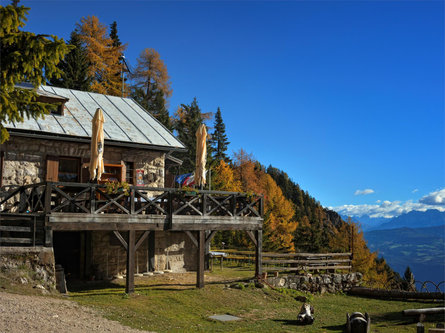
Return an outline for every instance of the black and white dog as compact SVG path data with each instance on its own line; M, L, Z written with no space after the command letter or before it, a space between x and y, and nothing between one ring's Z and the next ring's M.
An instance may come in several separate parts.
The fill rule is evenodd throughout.
M301 324L308 325L306 324L311 324L313 323L315 319L313 315L314 313L314 308L310 304L304 303L302 306L297 318L297 321Z

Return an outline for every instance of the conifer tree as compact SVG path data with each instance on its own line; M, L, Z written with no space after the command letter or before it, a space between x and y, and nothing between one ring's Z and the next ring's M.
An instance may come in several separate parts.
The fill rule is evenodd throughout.
M147 101L145 93L143 89L136 87L132 87L131 93L131 97L137 102L145 109L148 111L168 129L171 131L173 130L172 120L166 107L166 102L164 98L164 94L162 91L155 88L156 92L150 103Z
M117 22L115 20L110 26L110 37L112 40L112 46L118 48L122 45L122 44L118 36L117 26Z
M121 66L119 58L126 47L125 45L117 46L113 46L113 40L108 36L106 26L99 22L97 16L89 16L81 19L80 23L78 23L79 36L87 51L87 57L90 63L89 74L93 79L91 90L100 93L121 96L122 92L122 83L119 75L115 75L121 71Z
M59 64L58 66L62 72L60 78L52 78L49 82L53 85L59 87L84 91L89 91L91 86L92 78L89 74L89 68L90 64L87 58L86 50L82 43L76 30L74 30L71 34L68 44L74 47Z
M49 113L51 106L45 103L38 102L36 90L45 80L60 76L61 72L57 65L70 49L63 40L53 35L38 35L20 30L25 24L29 8L16 5L0 6L0 108L0 144L9 139L9 134L4 125L9 122L23 122L25 117L37 118ZM30 82L35 89L19 89L14 86L23 82Z
M167 68L157 51L151 48L147 48L141 52L141 53L137 60L137 65L132 76L133 81L135 82L134 89L136 88L141 89L141 94L147 105L153 104L159 91L163 92L163 98L169 98L172 93L170 78L168 74Z
M213 154L213 159L218 161L223 160L226 162L230 161L226 153L228 146L230 142L228 141L227 136L225 132L225 125L222 118L219 106L215 115L214 130L212 135L211 142Z
M177 132L178 139L187 147L187 153L178 154L178 157L183 160L182 168L183 172L193 172L195 167L196 147L196 138L195 134L198 128L203 122L211 117L211 113L202 113L198 105L196 96L190 105L185 104L181 104L176 113L175 112L174 128Z

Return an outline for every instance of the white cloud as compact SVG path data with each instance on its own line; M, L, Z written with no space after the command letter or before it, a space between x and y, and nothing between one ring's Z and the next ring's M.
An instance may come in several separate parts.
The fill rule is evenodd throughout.
M441 190L436 191L429 194L421 198L418 202L429 205L437 205L445 207L445 189L441 189Z
M366 189L362 190L356 190L354 194L354 195L358 196L356 195L366 195L371 194L375 192L373 189Z
M392 218L411 211L425 211L429 209L436 209L443 212L445 211L445 188L431 193L421 198L418 202L408 201L403 202L399 201L380 201L378 200L376 204L350 205L344 205L336 207L328 207L331 209L343 215L352 216L360 216L367 215L373 218L377 218L381 217L388 218Z
M419 191L417 188L413 190L412 193L415 193Z

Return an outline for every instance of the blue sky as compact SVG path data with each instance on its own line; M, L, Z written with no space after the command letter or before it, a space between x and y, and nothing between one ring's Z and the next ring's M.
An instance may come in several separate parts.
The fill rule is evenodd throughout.
M31 9L26 30L38 33L54 34L67 39L82 16L96 15L102 23L109 24L116 20L121 41L129 44L125 56L134 66L138 55L145 47L155 48L166 63L172 81L173 95L169 101L172 114L181 103L190 103L195 96L203 112L215 112L220 105L232 152L244 148L266 166L271 164L287 172L289 176L324 205L342 210L343 205L352 205L354 212L365 212L370 207L398 206L406 210L426 208L425 204L445 210L444 65L444 3L440 1L240 1L157 2L149 1L34 1L21 1Z

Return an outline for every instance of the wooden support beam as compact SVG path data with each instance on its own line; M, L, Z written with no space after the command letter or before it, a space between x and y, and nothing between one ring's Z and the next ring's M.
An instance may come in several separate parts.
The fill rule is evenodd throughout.
M197 240L191 232L192 231L188 231L189 230L185 231L185 232L191 240L196 247L199 247L198 241Z
M126 293L129 294L134 292L134 285L135 263L135 230L130 230L128 233L128 246L127 251L126 274Z
M137 242L136 241L135 250L136 252L137 250L140 246L150 233L150 231L145 231L141 236Z
M204 280L205 248L205 231L201 230L202 231L198 231L198 254L197 259L198 257L197 278L197 282L196 284L197 288L203 288L204 286Z
M255 232L256 244L255 257L256 255L255 266L255 275L257 276L261 276L262 274L262 230L256 230Z
M257 246L257 242L255 236L252 231L248 230L246 230L246 232L250 239L251 239L255 246Z
M152 231L148 236L148 263L149 265L148 270L151 272L155 271L155 231Z
M113 232L118 239L121 243L125 249L126 250L128 251L128 245L124 238L122 236L119 231L113 231Z
M207 237L205 243L206 248L208 247L211 241L214 237L215 236L217 231L215 230L213 230Z

